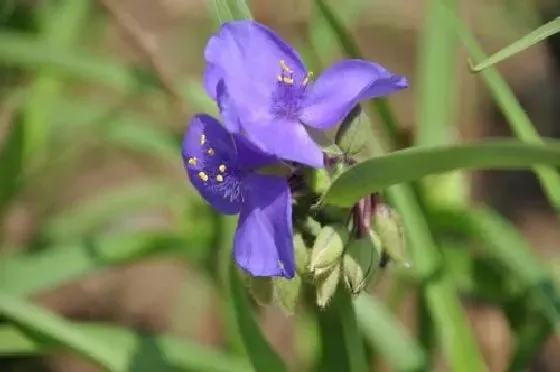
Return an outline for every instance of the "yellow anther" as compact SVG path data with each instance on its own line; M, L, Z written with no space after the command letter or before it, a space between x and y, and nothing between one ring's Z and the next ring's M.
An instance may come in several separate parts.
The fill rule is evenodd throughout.
M188 161L189 164L193 166L195 166L197 163L197 158L195 157L190 157Z
M223 176L220 174L219 173L216 177L216 180L219 182L223 182Z
M206 136L203 134L202 133L200 140L200 144L203 145L205 144L206 140Z
M207 174L206 173L201 171L201 172L198 173L200 179L204 181L204 182L208 181L209 178Z
M293 84L294 80L293 78L288 77L284 77L283 80L284 83L292 85L290 84Z
M280 60L280 65L283 71L287 72L288 73L293 73L293 69L292 71L286 64L284 60Z
M213 149L214 148L209 148L207 152L209 155L213 155L215 153Z
M313 77L313 72L311 71L309 71L304 79L302 83L303 86L306 86L311 78Z
M222 171L222 173L226 171L227 167L225 166L227 165L221 164L218 168L221 173Z
M283 77L280 75L278 75L277 78L278 82L283 82Z

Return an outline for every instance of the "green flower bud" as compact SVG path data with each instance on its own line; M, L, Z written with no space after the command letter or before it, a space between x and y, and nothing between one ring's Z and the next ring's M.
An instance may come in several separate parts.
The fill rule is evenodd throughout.
M367 139L369 135L367 126L369 121L366 115L362 111L361 107L357 104L343 121L338 130L335 136L335 142L341 149L341 150L350 155L354 155L360 152L365 147Z
M346 285L353 294L357 294L364 290L378 268L381 256L378 247L370 237L367 237L351 241L348 246L343 257L343 278Z
M273 299L273 283L272 278L268 277L254 277L248 274L244 274L245 281L247 284L250 293L254 300L260 305L267 305L271 303Z
M318 194L322 194L328 190L330 186L331 180L330 176L328 172L325 168L320 168L316 169L308 169L305 173L304 178L305 176L305 181L307 185L313 192Z
M288 314L292 314L294 313L302 286L302 280L300 276L296 274L293 279L289 279L278 277L273 279L274 295L274 302L280 307Z
M341 225L330 225L322 228L316 239L311 254L310 265L309 270L316 275L323 271L338 263L341 258L347 241L349 237L349 233L347 228Z
M293 239L294 243L295 257L295 265L296 271L299 275L303 275L305 273L308 263L308 255L307 248L301 234L295 234Z
M333 296L337 288L341 275L341 266L342 265L338 264L330 268L327 272L320 276L316 278L316 302L319 307L324 308L328 303Z
M383 250L386 251L390 258L398 263L403 264L407 263L406 252L406 239L404 231L404 226L398 214L391 207L384 203L380 203L376 206L373 218L373 223L374 229L378 236Z

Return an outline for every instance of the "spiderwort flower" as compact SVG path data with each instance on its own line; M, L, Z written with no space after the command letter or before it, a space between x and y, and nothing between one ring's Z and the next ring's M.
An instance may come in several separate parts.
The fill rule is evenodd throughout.
M378 64L361 60L347 60L336 63L320 75L316 81L312 81L312 73L306 69L298 53L267 27L254 21L233 21L222 25L219 31L210 38L205 50L205 57L207 64L204 81L206 91L219 104L223 117L236 116L239 120L226 121L229 131L246 133L249 139L264 151L284 159L317 167L323 167L323 156L320 148L309 135L308 127L322 130L331 128L341 121L359 101L387 95L408 86L407 80L401 76L393 74ZM225 106L219 102L220 89L230 97Z
M234 256L238 265L254 276L280 276L292 278L295 270L292 223L291 193L286 179L281 177L257 174L257 168L277 162L277 158L262 152L241 135L231 134L213 117L206 115L195 115L184 137L182 148L183 161L190 180L199 193L216 209L225 214L240 214L238 225L234 240Z

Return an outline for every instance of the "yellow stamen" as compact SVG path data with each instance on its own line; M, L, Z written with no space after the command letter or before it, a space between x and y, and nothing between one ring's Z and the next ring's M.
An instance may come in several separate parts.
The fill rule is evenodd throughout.
M200 144L203 145L205 144L206 140L206 136L203 134L202 133L200 140Z
M293 69L292 71L286 64L284 60L280 60L280 65L283 71L287 72L288 73L293 73Z
M293 78L288 77L284 77L283 80L283 82L290 85L293 84L294 81Z
M219 168L218 166L220 172L222 172L222 173L226 171L227 168L226 165L222 164L220 166L219 164Z
M209 148L207 152L209 155L213 155L215 153L213 149L214 148Z
M197 163L197 158L195 157L190 157L188 161L189 164L193 166L195 166Z
M216 180L219 182L223 182L223 176L220 174L219 173L216 177Z
M304 79L302 83L303 86L306 86L311 78L313 77L313 72L311 71L309 71Z
M278 74L277 79L279 82L283 82L283 78L280 74L279 76Z
M209 178L207 174L206 173L201 171L200 173L199 171L199 178L205 182L208 181Z

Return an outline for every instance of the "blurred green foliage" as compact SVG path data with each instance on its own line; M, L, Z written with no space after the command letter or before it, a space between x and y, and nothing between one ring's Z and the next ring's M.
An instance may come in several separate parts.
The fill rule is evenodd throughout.
M354 299L338 288L331 306L322 309L314 305L314 292L304 285L301 304L284 304L295 312L296 342L294 360L284 360L264 336L258 317L264 307L253 302L229 257L235 219L219 216L196 195L184 179L179 147L186 115L198 111L216 114L216 107L205 95L199 75L174 80L171 88L151 61L132 63L115 52L105 52L104 30L118 20L96 1L55 0L33 1L6 0L0 3L0 118L2 146L0 152L0 217L3 221L0 250L0 370L14 368L9 358L43 356L59 350L72 351L110 371L273 371L302 370L364 372L383 362L398 371L433 370L440 350L451 371L484 371L488 369L466 314L464 299L494 305L506 318L515 340L508 368L512 371L524 370L551 334L560 332L560 296L558 290L558 258L544 263L513 224L493 211L466 201L460 204L443 202L449 193L462 196L463 182L454 178L443 188L444 178L425 177L437 173L475 169L534 168L551 203L558 210L560 142L541 138L499 72L490 65L481 74L519 140L500 140L463 146L453 134L459 122L455 108L460 100L454 70L457 65L456 51L463 46L476 61L486 58L474 36L457 15L457 1L427 0L426 17L421 27L415 95L417 130L412 149L403 150L402 127L387 100L377 100L367 107L371 125L359 134L367 138L365 152L368 159L338 176L323 196L322 203L347 207L369 192L382 191L402 217L409 243L411 268L391 267L382 274L392 282L386 299L371 290ZM212 348L177 336L150 333L120 324L85 323L62 318L29 299L40 294L106 269L163 257L181 260L204 278L218 294L220 307L216 310L224 324L221 347ZM306 27L307 35L295 41L308 64L318 71L340 55L361 59L360 45L350 32L368 1L351 1L342 8L333 1L315 0ZM217 25L228 20L252 18L246 1L218 0L207 2L208 22ZM406 293L417 293L417 332L403 326L397 315ZM30 226L18 240L11 237L8 221L20 209L31 210L32 220L17 223ZM124 163L117 172L127 182L111 182L99 167L111 162ZM150 216L146 225L135 218L163 214L164 228ZM180 316L188 317L199 298L192 297ZM176 91L186 105L173 106ZM80 192L65 198L74 183ZM102 181L86 178L93 173Z

